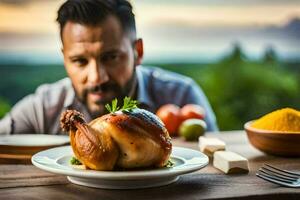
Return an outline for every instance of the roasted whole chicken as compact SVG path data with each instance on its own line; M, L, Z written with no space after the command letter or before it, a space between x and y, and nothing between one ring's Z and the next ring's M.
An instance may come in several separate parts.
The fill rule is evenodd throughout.
M133 168L152 167L164 167L168 161L172 148L171 139L166 129L161 121L153 114L143 109L135 108L128 112L120 111L113 113L104 115L95 119L89 123L86 123L82 114L74 110L68 110L61 114L61 126L64 131L69 132L70 139L72 148L76 158L88 168L96 170L113 170L117 168L129 169Z

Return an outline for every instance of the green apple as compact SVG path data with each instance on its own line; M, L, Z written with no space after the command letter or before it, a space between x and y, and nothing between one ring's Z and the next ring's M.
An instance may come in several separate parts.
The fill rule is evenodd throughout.
M179 135L183 137L188 141L191 141L198 140L199 136L205 135L204 134L207 127L206 122L200 119L188 119L184 121L183 121L180 126L179 129Z

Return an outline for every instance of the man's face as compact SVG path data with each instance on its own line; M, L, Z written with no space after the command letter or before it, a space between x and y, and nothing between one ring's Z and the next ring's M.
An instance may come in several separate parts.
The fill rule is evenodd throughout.
M103 22L96 26L89 26L71 22L67 22L62 33L63 46L64 62L66 70L71 80L77 96L87 107L90 113L94 118L105 113L105 104L110 103L113 98L122 98L130 92L134 86L135 76L134 69L136 64L134 56L134 50L132 42L128 36L122 32L121 26L118 20L113 16L109 16Z

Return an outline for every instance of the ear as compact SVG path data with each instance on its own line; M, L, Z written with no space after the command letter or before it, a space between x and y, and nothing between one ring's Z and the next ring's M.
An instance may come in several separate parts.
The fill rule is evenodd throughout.
M143 45L143 41L140 37L140 39L137 39L135 42L134 46L135 62L136 65L140 65L142 62L144 52Z

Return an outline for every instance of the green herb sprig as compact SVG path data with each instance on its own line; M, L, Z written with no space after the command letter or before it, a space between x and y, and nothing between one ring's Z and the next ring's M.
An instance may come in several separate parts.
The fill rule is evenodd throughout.
M73 165L81 165L82 164L77 158L73 157L70 159L70 164Z
M105 105L105 107L110 113L114 113L118 111L119 109L118 105L117 107L118 101L115 97L114 101L113 99L112 102L111 106L108 104Z
M173 161L172 162L170 158L165 166L166 168L170 168L174 166L174 162Z
M116 98L113 100L111 105L107 104L106 103L105 107L110 113L114 113L118 111L122 111L129 112L133 109L136 108L138 108L138 101L134 100L133 100L129 97L126 96L123 100L123 106L120 108L118 105L118 100Z
M129 97L126 96L123 100L123 107L122 105L121 111L130 111L135 108L137 108L138 102L137 100L133 100Z

